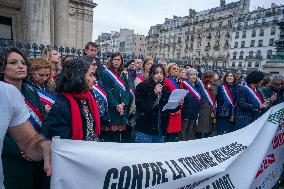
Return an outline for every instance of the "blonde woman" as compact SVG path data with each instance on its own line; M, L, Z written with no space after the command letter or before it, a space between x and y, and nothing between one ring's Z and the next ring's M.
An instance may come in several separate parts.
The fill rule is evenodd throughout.
M169 118L169 122L167 130L167 141L169 142L173 142L178 141L178 137L179 133L181 130L181 112L179 109L178 111L171 113L170 114ZM171 63L167 65L166 71L167 77L164 81L166 85L170 90L171 92L175 90L176 89L180 89L180 85L178 77L179 75L179 68L177 64L175 63Z
M54 48L48 48L44 50L42 56L43 59L51 63L52 67L52 76L55 80L57 77L57 76L61 71L61 66L62 68L61 61L61 54Z

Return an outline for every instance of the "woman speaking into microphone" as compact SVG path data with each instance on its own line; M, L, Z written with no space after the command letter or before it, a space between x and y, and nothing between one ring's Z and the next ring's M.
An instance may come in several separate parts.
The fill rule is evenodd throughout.
M169 119L169 111L161 111L162 109L168 101L170 94L170 90L163 82L166 75L163 66L160 64L155 64L150 68L149 78L144 81L137 86L135 94L135 98L137 115L136 121L135 132L135 143L160 143L164 142L167 127ZM180 108L180 106L175 109L170 111L175 112Z

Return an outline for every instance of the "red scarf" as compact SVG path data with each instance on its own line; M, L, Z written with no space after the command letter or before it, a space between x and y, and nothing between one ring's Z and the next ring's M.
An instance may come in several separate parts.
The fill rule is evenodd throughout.
M100 132L100 120L98 108L97 104L95 100L91 94L90 91L87 90L87 91L80 93L62 93L62 95L66 97L66 98L69 102L71 106L72 127L72 139L75 140L82 140L83 138L83 133L82 120L80 110L75 98L77 98L81 100L87 100L94 120L94 131L97 136L99 136Z

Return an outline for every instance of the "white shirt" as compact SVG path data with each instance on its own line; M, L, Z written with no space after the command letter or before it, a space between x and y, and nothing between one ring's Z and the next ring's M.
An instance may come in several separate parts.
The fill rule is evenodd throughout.
M18 126L25 122L30 116L30 115L27 109L24 101L18 89L12 85L0 81L0 149L1 153L0 156L2 153L3 145L3 141L6 133L8 129L8 127L11 127ZM1 159L0 166L0 189L4 189L3 181L4 181L2 162L2 160Z

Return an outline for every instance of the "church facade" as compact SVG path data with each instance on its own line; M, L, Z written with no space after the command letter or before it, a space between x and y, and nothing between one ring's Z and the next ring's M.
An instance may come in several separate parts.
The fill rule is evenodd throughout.
M98 5L91 0L0 0L0 39L8 39L28 43L34 43L54 46L54 45L58 46L80 48L82 49L86 43L92 39L93 17L93 9Z

